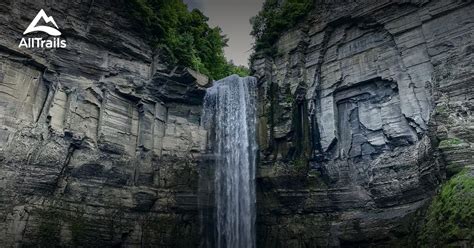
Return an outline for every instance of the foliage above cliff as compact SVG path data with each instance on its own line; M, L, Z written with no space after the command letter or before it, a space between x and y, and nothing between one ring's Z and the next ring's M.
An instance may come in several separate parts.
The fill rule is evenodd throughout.
M423 245L427 247L443 247L456 242L465 242L469 243L474 241L474 178L469 171L463 171L444 184L439 194L435 197L428 210L425 223L420 240Z
M255 36L255 45L254 47L257 52L270 52L272 47L282 33L294 26L301 20L309 14L314 4L314 0L266 0L261 11L256 16L251 19L252 29L251 35Z
M167 52L173 63L178 64L192 68L214 79L219 79L232 74L246 75L249 72L243 67L237 67L233 63L226 60L223 49L227 46L228 39L222 34L222 30L218 27L211 28L208 24L208 19L203 13L196 9L189 11L184 3L180 0L132 0L127 2L127 6L130 9L132 17L143 27L145 32L153 42L155 46L159 47Z

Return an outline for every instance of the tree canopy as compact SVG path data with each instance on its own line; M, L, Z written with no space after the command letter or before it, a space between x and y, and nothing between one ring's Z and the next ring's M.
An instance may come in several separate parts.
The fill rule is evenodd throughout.
M189 11L186 5L180 0L131 0L127 1L132 17L144 27L146 33L152 41L154 46L162 48L162 50L167 51L172 63L178 64L189 67L202 73L213 79L219 79L232 74L236 73L242 76L248 75L248 69L242 66L236 66L231 62L227 61L224 54L224 49L227 45L228 40L219 27L210 27L208 24L208 18L200 11L196 9Z
M305 17L306 17L311 10L314 4L314 0L266 0L261 11L256 16L251 19L252 29L251 34L255 39L255 43L254 48L257 52L270 53L274 52L272 48L274 44L283 32L294 26Z

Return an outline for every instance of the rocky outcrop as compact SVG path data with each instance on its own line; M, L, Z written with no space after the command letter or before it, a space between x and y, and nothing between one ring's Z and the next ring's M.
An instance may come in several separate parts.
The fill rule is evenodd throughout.
M2 247L113 247L144 247L197 246L199 229L197 215L197 165L205 145L206 132L200 127L201 106L209 79L187 68L171 67L160 58L160 52L151 49L138 28L132 26L127 13L114 1L70 1L66 2L2 1L0 8L1 33L0 46L0 240ZM23 32L41 8L53 17L62 33L61 38L67 40L67 47L55 49L35 49L17 48ZM46 37L39 33L32 33L24 37Z
M369 1L316 1L316 7L305 21L282 35L276 43L277 54L255 56L252 68L259 81L259 142L261 150L261 161L258 176L258 239L261 247L369 246L415 244L407 239L416 229L413 218L432 196L446 174L472 164L472 84L473 80L472 53L474 29L473 4L469 1Z

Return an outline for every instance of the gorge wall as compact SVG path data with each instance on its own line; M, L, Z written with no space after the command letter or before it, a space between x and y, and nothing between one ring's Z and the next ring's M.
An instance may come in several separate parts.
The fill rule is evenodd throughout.
M260 151L257 173L257 247L308 247L389 246L416 245L412 238L417 232L424 208L430 201L440 183L464 167L472 168L473 158L473 62L474 4L470 1L444 1L440 0L400 1L375 0L353 1L316 1L316 6L306 20L284 33L276 43L277 53L256 56L252 68L258 80L258 139ZM198 247L201 241L198 203L199 165L212 163L215 158L207 155L207 133L200 125L203 100L209 79L189 69L169 65L159 50L151 48L141 30L130 22L122 1L95 0L52 1L7 1L0 2L0 146L0 247ZM67 44L65 49L26 49L18 47L23 32L41 8L54 17ZM44 37L38 33L24 37Z
M420 221L416 220L435 193L437 186L448 177L466 166L472 169L474 132L472 115L474 94L472 88L474 79L473 66L474 6L472 1L315 1L315 7L303 22L281 35L274 45L275 53L267 54L257 52L252 63L253 72L258 79L259 103L258 122L259 142L261 153L257 179L257 237L259 247L350 247L418 245L415 237Z
M196 168L206 144L206 132L199 126L205 88L209 83L208 78L185 68L171 67L150 47L138 28L132 25L126 12L116 1L6 1L0 2L1 39L0 44L0 241L2 247L160 247L194 247L198 245L199 226L196 195L198 180ZM23 33L40 9L45 9L48 16L54 17L67 44L66 49L35 49L17 48ZM46 37L39 32L24 37Z

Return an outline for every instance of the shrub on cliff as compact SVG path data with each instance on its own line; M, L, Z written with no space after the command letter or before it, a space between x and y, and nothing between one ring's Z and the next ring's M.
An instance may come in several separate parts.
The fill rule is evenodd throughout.
M198 71L208 76L213 79L219 79L232 74L236 71L241 72L240 68L227 61L224 55L224 49L227 45L227 38L222 34L222 30L218 27L211 28L208 24L208 19L203 13L196 9L189 11L184 3L180 0L131 0L126 2L133 19L138 22L152 41L154 46L163 48L163 50L168 51L172 63L189 67Z
M464 243L468 244L474 242L474 178L467 169L452 178L443 185L439 193L434 199L428 209L425 222L419 240L423 247L442 247Z
M234 74L236 74L240 76L246 76L250 75L250 72L248 68L244 66L239 65L235 65L231 60L228 64L228 69L229 75Z
M311 10L314 4L314 0L266 0L261 11L256 16L251 19L252 29L251 35L255 37L255 43L254 47L257 52L269 53L273 52L271 48L282 33L295 25L305 17L306 17Z

